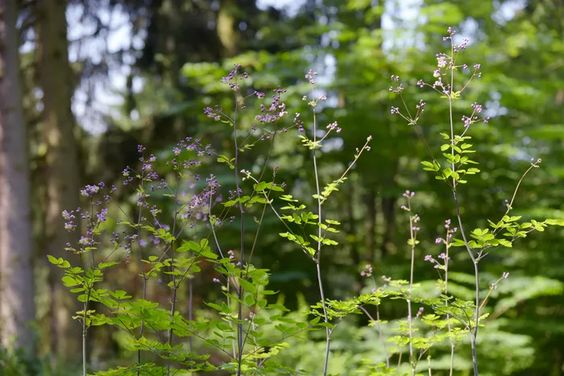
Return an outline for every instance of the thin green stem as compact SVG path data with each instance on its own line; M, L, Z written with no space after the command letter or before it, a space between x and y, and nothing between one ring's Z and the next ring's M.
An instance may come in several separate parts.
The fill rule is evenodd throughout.
M446 319L447 321L447 329L449 334L450 350L449 376L452 376L453 373L454 363L455 343L452 337L452 328L450 320L450 313L448 313L448 308L449 304L448 299L448 285L449 279L448 275L449 269L449 250L450 248L449 229L447 229L447 233L445 241L446 245L445 246L445 285L444 289L445 299L445 306L447 309Z
M313 149L312 152L317 204L318 225L317 238L318 236L316 254L314 259L316 266L316 271L318 284L322 307L324 324L326 324L325 330L326 334L325 349L323 368L323 376L327 375L330 354L331 338L331 330L327 325L329 322L326 305L324 289L321 270L321 250L322 242L321 244L322 228L321 229L322 221L322 200L319 179L319 174L318 170L316 149ZM317 139L317 121L314 107L313 114L313 142L316 143Z
M174 239L170 245L171 251L171 258L170 256L171 264L170 268L172 283L171 299L170 316L170 326L168 332L168 345L172 347L173 339L173 326L176 307L177 299L177 291L180 283L177 283L176 273L175 266L175 260L176 244ZM178 187L176 187L174 193L174 200L173 221L171 233L175 234L177 222L177 217L179 212L178 205ZM167 365L167 376L171 375L170 374L170 365Z
M415 371L416 363L414 358L413 343L413 321L412 302L412 298L414 275L416 235L415 228L415 216L411 214L411 208L410 197L406 197L408 201L407 208L410 213L409 221L410 231L410 239L409 243L411 248L410 251L410 271L408 291L407 307L408 309L408 336L409 340L408 344L409 352L409 361L411 368L411 376L415 375Z
M240 230L240 267L243 268L245 263L244 236L244 214L243 205L241 202L240 174L239 166L240 152L238 142L238 112L239 108L237 94L236 92L234 100L235 108L232 124L233 128L234 156L234 175L236 186L236 194L238 199L238 204L240 224L239 232ZM243 331L243 308L242 304L243 288L240 283L237 290L238 295L237 310L237 376L241 376L244 340ZM244 276L240 275L240 279Z
M451 154L452 158L451 165L451 169L453 173L451 190L453 199L455 204L457 220L466 250L473 264L474 270L475 289L474 294L475 298L474 319L474 325L470 332L473 370L474 376L479 376L476 344L479 324L479 308L480 304L479 289L479 275L478 260L470 247L465 232L461 214L461 208L457 193L457 183L455 175L456 170L456 166L454 162L455 150L454 125L453 114L454 81L455 61L454 45L451 38L451 47L450 76L450 86L448 94L449 120L451 148Z
M91 294L91 289L92 288L88 287L87 297L83 305L82 333L82 372L83 376L87 376L87 333L88 329L87 320L88 304Z

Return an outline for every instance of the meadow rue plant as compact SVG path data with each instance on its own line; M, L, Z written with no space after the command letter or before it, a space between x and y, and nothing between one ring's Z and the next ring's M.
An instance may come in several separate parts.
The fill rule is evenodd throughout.
M529 172L540 166L540 160L534 160L520 178L501 218L487 221L488 226L472 229L463 216L460 187L480 171L471 156L477 152L471 142L473 128L488 121L483 106L475 102L462 114L456 116L454 104L480 74L480 64L469 65L458 62L469 41L454 42L455 31L450 27L444 41L449 44L449 51L437 54L430 82L420 78L415 86L435 92L448 104L447 129L441 133L440 157L421 162L421 166L451 191L453 211L451 219L445 220L431 247L420 257L422 238L432 234L422 225L423 209L416 210L419 195L405 190L402 206L409 224L406 252L409 256L409 273L401 279L375 275L375 265L365 264L357 269L365 285L358 295L342 299L331 299L324 285L324 255L340 246L338 235L341 224L326 208L345 183L362 155L370 151L371 135L360 145L340 172L326 182L320 173L325 143L345 131L336 120L321 124L318 119L325 97L316 85L317 72L309 69L305 75L309 93L302 98L312 114L310 121L298 111L289 117L285 88L252 89L253 79L238 64L221 80L232 99L229 105L205 107L203 115L230 134L226 150L217 151L199 139L186 137L168 150L155 154L138 145L138 165L124 168L119 185L108 187L102 183L86 185L80 192L85 204L83 208L68 208L62 212L65 230L81 232L78 242L67 246L68 251L80 256L83 264L73 265L66 259L49 256L49 261L65 271L62 282L83 306L74 317L82 327L82 374L109 375L185 375L212 372L239 375L261 375L332 374L332 357L336 331L352 322L368 324L365 333L375 332L376 342L368 344L378 355L358 362L357 375L415 374L439 369L452 375L456 368L455 352L465 350L460 344L470 338L473 374L478 375L478 332L487 315L486 304L500 283L509 277L508 271L492 282L486 294L482 295L479 264L498 247L511 247L516 240L560 222L555 220L525 221L511 213L521 183ZM268 287L270 270L253 265L253 259L265 235L260 231L271 214L284 230L278 234L312 264L318 301L302 311L291 312L282 304L283 298ZM313 182L310 197L298 197L269 164L270 153L281 134L291 130L309 158ZM105 370L89 364L88 337L92 327L111 326L122 349L128 354L124 361ZM306 340L309 333L319 333L323 350L314 369L303 369L283 360L293 341ZM466 301L452 291L453 262L460 257L452 249L464 248L474 271L474 299ZM389 92L402 102L389 110L415 128L423 126L427 103L420 99L412 112L403 94L407 85L395 74ZM438 273L435 293L429 293L413 276L419 261ZM241 157L262 142L269 154L253 165ZM384 318L381 306L396 307L402 314ZM434 362L433 355L447 353L447 367ZM237 242L229 242L222 233L237 230ZM120 208L114 196L128 198Z
M459 186L468 183L469 176L478 174L480 170L475 167L479 163L469 157L476 151L471 143L472 137L468 134L475 123L488 123L489 118L483 116L483 106L477 103L472 103L469 113L461 116L460 123L455 121L454 102L460 100L472 81L481 77L480 64L474 64L469 77L466 75L469 69L467 64L459 62L460 56L470 42L464 38L461 43L455 43L455 30L450 26L443 40L448 43L450 48L448 52L436 54L437 63L432 75L434 81L419 80L416 85L421 88L427 87L438 93L441 98L447 101L448 109L448 131L440 134L445 142L439 147L443 157L421 162L424 170L434 173L436 179L445 183L451 191L458 228L450 231L450 221L444 225L447 231L446 238L437 238L436 244L445 244L446 252L439 257L445 261L444 265L428 254L425 259L444 271L444 293L448 294L448 251L450 247L462 247L466 250L474 268L474 302L472 318L466 321L465 326L469 333L472 353L472 361L474 376L479 374L477 344L480 320L485 318L483 311L487 298L481 299L479 264L490 252L499 247L511 247L514 241L527 236L531 231L543 231L546 226L559 223L554 220L535 221L521 221L522 216L510 216L514 201L522 181L531 170L540 166L540 160L534 160L518 181L506 211L498 221L488 220L489 228L476 228L468 232L463 218L461 201L459 197ZM391 76L392 86L389 90L400 97L403 107L402 111L397 107L392 107L390 112L406 120L409 125L416 126L420 125L423 106L421 100L416 107L415 117L412 115L402 95L404 85L398 76ZM451 340L451 357L449 374L453 373L454 344ZM447 321L454 315L448 312L448 300L445 296L445 308ZM458 229L461 238L451 238ZM503 277L492 285L496 287ZM452 329L449 323L448 329L450 333Z

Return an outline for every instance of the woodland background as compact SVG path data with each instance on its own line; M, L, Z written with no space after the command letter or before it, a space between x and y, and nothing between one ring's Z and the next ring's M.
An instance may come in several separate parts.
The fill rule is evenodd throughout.
M401 193L408 189L416 191L426 237L418 252L431 248L443 221L452 215L448 190L421 172L419 161L426 158L427 148L414 131L390 114L389 78L393 74L414 82L431 75L446 27L453 26L472 41L465 58L482 65L483 77L475 84L472 95L484 104L491 123L476 130L475 141L483 173L471 189L462 193L466 222L480 224L479 218L493 218L502 212L517 179L532 158L542 158L544 164L523 183L515 213L528 217L563 218L564 178L564 7L559 0L475 0L453 1L418 0L311 0L280 2L241 0L0 0L0 103L2 107L0 162L0 320L4 347L0 348L0 375L14 361L9 338L17 338L22 358L33 357L36 374L72 374L79 361L80 324L70 318L76 309L55 268L48 265L46 254L65 256L65 244L73 239L63 229L62 209L80 206L79 187L104 180L108 186L120 178L124 166L136 164L138 143L155 153L166 152L177 140L187 136L199 137L219 150L230 143L226 130L212 125L201 110L207 105L226 102L230 95L220 88L220 80L237 62L250 72L261 88L289 88L286 97L289 109L305 112L301 96L304 73L313 67L328 98L320 122L338 121L343 131L324 152L326 176L341 168L357 146L373 134L372 151L363 157L336 201L328 208L344 222L343 245L324 255L326 283L330 297L346 297L362 287L360 272L366 263L374 265L375 274L404 278L408 270L406 216L399 211ZM483 262L485 284L508 270L512 276L495 291L491 304L494 321L483 331L483 372L499 375L564 375L564 243L562 230L550 230L491 255ZM301 254L278 237L279 224L266 218L263 245L256 253L254 263L271 269L272 288L284 294L288 306L297 310L302 301L314 302L318 299L313 271ZM309 170L302 167L308 155L281 142L270 157L288 185L298 186L313 179ZM102 365L120 356L119 340L104 332L93 332L91 362ZM353 325L342 332L335 347L344 371L349 358L364 350ZM422 130L427 138L445 128L444 106L429 99ZM471 265L462 256L451 265L458 273L458 293L472 295L464 281ZM209 277L195 281L197 299L205 300L209 293ZM250 166L267 152L259 147L245 153L243 162ZM417 281L433 280L437 276L430 266L416 269ZM311 343L293 349L305 364ZM226 185L233 184L227 173L217 178ZM410 88L407 98L427 97ZM25 320L33 320L33 326L22 330ZM235 230L222 236L238 236ZM121 204L132 205L126 196ZM127 275L127 264L119 274Z

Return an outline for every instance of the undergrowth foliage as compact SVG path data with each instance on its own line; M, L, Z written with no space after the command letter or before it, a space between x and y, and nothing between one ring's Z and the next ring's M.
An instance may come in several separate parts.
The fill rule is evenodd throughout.
M370 345L381 350L379 357L362 360L357 375L379 375L432 373L434 350L448 354L448 365L437 368L451 375L455 369L455 354L466 349L461 345L470 339L474 375L478 375L478 332L487 315L486 306L491 292L509 275L505 273L485 291L480 285L479 263L499 247L511 247L515 241L550 225L563 224L555 220L527 221L511 214L522 179L541 162L533 161L516 185L515 191L499 219L487 220L488 227L472 229L462 216L459 188L480 172L472 156L476 151L471 142L472 128L484 120L482 107L475 103L459 120L455 120L455 105L471 82L480 77L480 67L459 63L458 58L468 42L454 43L454 30L450 29L445 39L451 50L437 55L437 66L431 82L420 80L416 86L433 90L448 103L448 128L441 136L440 154L420 163L437 180L447 185L452 193L453 217L444 221L444 231L435 241L437 252L419 260L416 256L422 235L415 192L405 191L403 208L410 219L406 251L410 254L410 274L403 278L376 277L370 264L361 271L367 283L361 294L342 301L328 296L323 284L323 255L339 245L336 235L340 230L340 220L325 214L326 203L333 199L363 154L370 151L371 136L358 148L342 172L327 182L322 182L319 174L324 142L342 131L336 121L322 127L316 119L325 98L316 87L316 73L310 70L305 76L312 93L304 97L311 115L290 114L284 100L285 90L277 88L268 93L251 89L252 79L238 65L222 80L232 95L232 107L209 106L203 113L218 125L230 129L232 149L218 152L199 139L187 138L158 156L138 146L139 165L125 168L119 186L106 187L103 183L87 186L81 191L85 206L63 212L67 231L82 231L78 244L69 244L67 250L81 257L81 265L73 265L66 259L49 256L49 261L65 271L62 282L83 306L74 316L82 325L82 374L109 375L193 375L215 371L239 375L328 375L331 371L332 343L335 330L351 316L365 316L378 341ZM269 270L253 266L253 257L261 241L261 228L267 215L276 218L285 230L278 235L291 243L316 272L319 301L294 313L286 308L278 293L269 289ZM273 169L268 169L268 155L257 169L243 165L241 155L261 142L272 148L280 133L295 132L297 143L309 153L314 180L311 197L295 197ZM112 327L115 337L127 355L126 360L98 371L89 365L89 332L97 326ZM475 270L474 300L464 300L449 291L450 261L456 248L464 248ZM310 336L324 344L317 369L299 369L284 360L284 354L293 343L307 340ZM411 127L419 127L424 121L425 102L419 101L412 111L403 97L404 83L394 75L391 93L401 99L402 107L391 107L391 113L403 117ZM424 260L439 272L436 294L428 295L414 279L414 267ZM382 318L380 306L394 300L405 301L405 315L400 318ZM213 292L209 301L198 302L194 298L195 280L203 280ZM114 280L125 270L134 271L135 290L117 286ZM238 244L225 244L221 232L236 226L240 235ZM230 171L234 182L226 187L212 172L214 168ZM255 126L250 130L240 119L243 113L254 113ZM125 198L129 205L119 207L114 196Z

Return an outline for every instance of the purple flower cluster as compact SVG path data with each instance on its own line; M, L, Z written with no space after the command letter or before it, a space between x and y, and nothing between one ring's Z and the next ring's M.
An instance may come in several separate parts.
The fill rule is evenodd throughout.
M100 224L107 220L108 210L106 206L112 195L116 190L116 186L112 186L108 191L105 186L103 182L93 185L86 185L81 190L81 195L89 200L89 210L80 208L63 210L61 214L64 221L64 229L69 232L79 231L82 226L84 232L80 237L77 244L78 250L74 248L72 244L67 244L66 249L75 252L83 252L96 245L95 234L95 228Z
M420 100L416 106L416 108L418 112L418 114L423 112L425 108L426 102L422 100Z
M435 240L435 244L439 245L440 244L444 244L448 246L449 246L453 238L454 234L458 231L457 227L451 227L451 221L452 220L448 219L444 222L445 233L446 232L445 238L439 237L438 236Z
M305 77L308 81L310 84L315 85L316 83L317 71L316 73L313 69L309 69L306 74Z
M396 75L391 75L390 80L391 78L392 84L393 85L389 87L389 91L393 93L399 94L403 92L405 88L404 87L403 83L400 82L400 77Z
M227 252L229 260L234 261L235 259L235 251L233 250L228 250L228 252Z
M185 221L194 221L189 224L191 228L195 225L195 221L207 221L209 213L214 202L214 196L217 201L218 197L219 188L220 190L220 185L217 179L214 175L211 175L206 178L206 185L201 192L191 195L189 199L182 205L182 208L179 213L179 217Z
M436 269L444 269L446 264L450 258L443 252L438 255L438 259L443 260L442 262L434 258L430 255L429 254L424 257L424 261L430 263L435 266L433 267Z
M447 30L447 36L444 36L443 39L444 41L448 40L452 40L452 39L456 33L456 30L452 27L449 26Z
M214 108L208 106L204 108L204 115L213 120L217 121L221 120L221 112L219 108L218 107Z
M450 57L444 53L439 53L436 55L437 63L437 68L441 69L446 68L450 65L450 61L451 61Z
M461 43L457 44L453 46L453 51L456 53L460 52L467 48L468 44L469 44L469 40L468 38L464 38Z
M446 252L442 252L437 256L438 260L434 258L430 255L425 256L424 260L433 264L435 269L439 269L448 270L448 265L450 258L448 255L448 250L451 244L453 238L458 229L456 227L452 227L451 219L448 219L444 221L445 234L444 238L439 236L435 240L435 244L440 245L446 245Z
M254 95L259 99L263 99L265 97L265 93L260 91L254 90L253 95Z
M96 195L100 190L102 188L104 188L104 182L103 184L102 182L97 185L87 185L83 187L80 192L83 197L92 197Z
M296 113L293 120L294 124L300 133L304 133L305 129L304 128L304 123L302 119L301 120L301 115L300 113Z
M420 230L420 226L419 228L418 224L420 222L420 218L419 215L415 214L416 215L412 216L412 225L413 223L411 230L415 232L419 231Z
M62 216L65 222L64 225L65 230L70 231L75 231L78 225L76 219L75 211L73 210L63 210L62 212Z
M130 167L126 167L122 172L123 181L122 182L124 186L131 184L134 178L138 178L143 182L147 182L159 180L159 176L155 169L154 165L157 159L155 155L151 154L146 158L144 154L146 150L145 146L141 145L138 145L137 150L140 155L138 160L141 164L141 171L138 176Z
M228 191L228 199L231 200L232 200L240 196L243 192L241 188L236 188L236 189ZM241 173L245 175L247 175L251 173L245 170L241 170Z
M415 196L415 192L414 192L407 190L401 195L405 198L408 199L414 198L413 197Z
M336 133L340 133L342 129L339 127L337 121L334 121L326 126L326 130L327 128L328 132L335 131Z
M241 66L240 64L236 64L232 70L226 75L228 76L223 77L221 81L225 84L229 86L230 89L234 91L238 91L240 89L239 80L240 78L247 79L248 77L248 73L246 72L240 72Z
M256 115L255 119L262 123L271 123L275 122L283 117L287 114L286 108L286 104L283 102L281 97L287 90L279 88L274 90L274 95L273 95L271 104L268 107L263 104L260 105L260 109L261 113Z
M481 117L477 114L481 114L483 111L483 105L476 103L471 104L472 112L470 116L463 115L461 119L463 123L465 128L468 128L473 124L480 121L486 124L488 123L489 119L488 117L484 117L480 118Z
M123 186L126 186L131 184L134 180L136 176L134 171L129 167L125 167L122 171L122 182Z
M368 264L367 263L363 269L360 274L361 276L366 278L371 277L373 273L373 269L372 265Z
M106 221L107 219L108 209L106 208L101 208L96 214L97 221L101 223Z
M184 158L182 153L187 152L191 154L196 154L197 157L212 156L214 153L210 145L203 145L199 138L186 137L177 143L172 149L173 158L169 162L172 166L174 171L181 174L184 171L201 165L202 161L196 158Z

